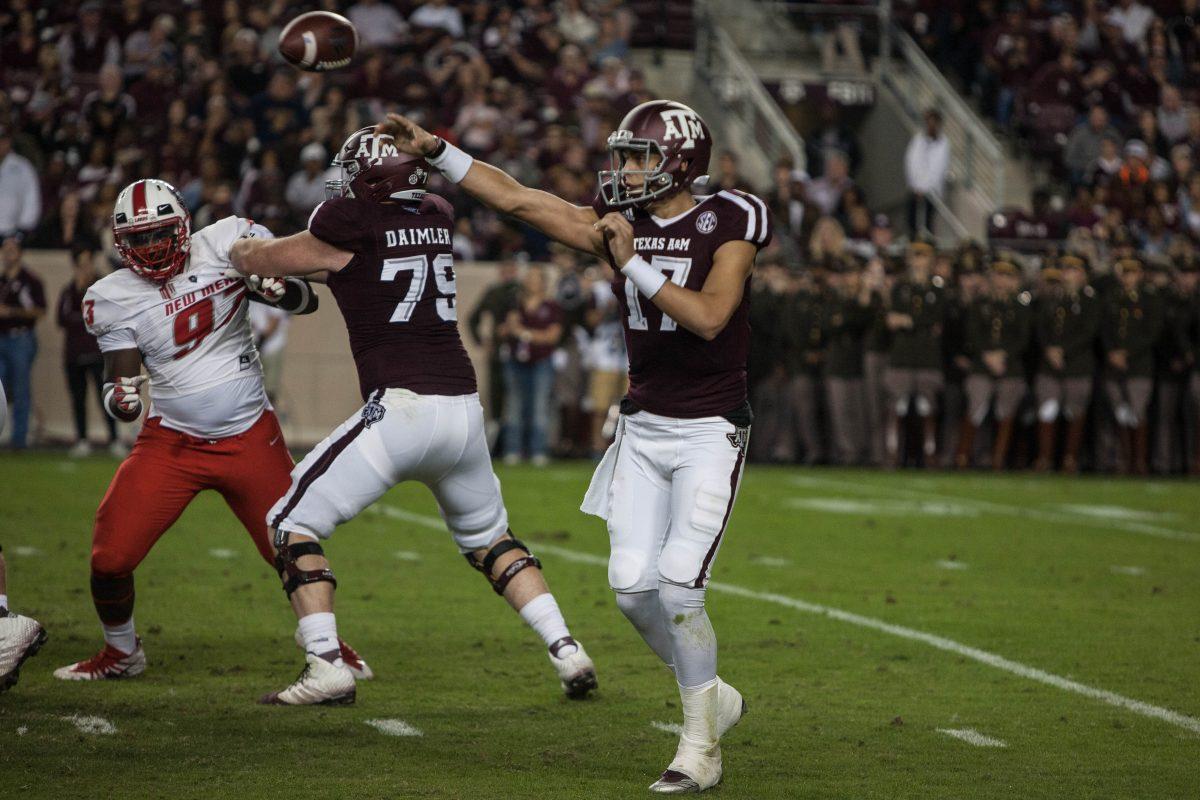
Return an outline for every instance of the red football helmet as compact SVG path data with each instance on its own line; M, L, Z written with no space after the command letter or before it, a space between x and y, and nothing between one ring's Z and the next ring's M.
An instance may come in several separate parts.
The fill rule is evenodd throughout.
M166 281L178 273L186 264L190 248L190 214L180 194L170 183L156 179L141 179L130 184L118 195L113 214L113 230L116 247L125 265L137 275L152 281Z
M391 135L377 133L373 127L366 127L355 132L347 139L332 161L332 165L340 169L340 179L326 181L326 197L355 197L377 202L393 200L419 201L425 196L430 167L423 158L399 152Z
M700 116L688 106L674 101L657 100L643 103L631 109L607 140L611 169L599 171L600 190L603 200L610 206L618 207L635 206L688 188L699 178L707 173L712 146L710 131ZM641 167L633 169L625 167L631 154L641 154ZM642 179L640 186L630 186L626 179L631 175L639 175ZM651 166L651 156L657 156L658 161Z

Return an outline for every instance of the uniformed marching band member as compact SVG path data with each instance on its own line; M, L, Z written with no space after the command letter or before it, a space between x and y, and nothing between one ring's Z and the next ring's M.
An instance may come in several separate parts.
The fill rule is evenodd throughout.
M970 369L971 361L965 350L966 311L986 287L986 279L981 270L983 255L982 248L975 242L971 241L960 247L955 255L955 280L948 292L947 314L944 328L943 345L945 384L942 403L942 439L943 467L951 467L958 449L961 421L966 413L965 381Z
M785 312L782 339L785 350L785 363L789 377L788 392L792 436L798 438L803 450L803 463L809 465L825 462L825 452L819 414L819 394L824 353L823 308L827 298L822 284L822 277L817 269L810 269L799 274L797 290Z
M920 418L922 425L922 450L925 465L933 464L937 449L936 439L937 419L935 412L939 395L943 387L942 338L946 313L945 284L932 274L934 247L926 241L913 241L907 249L907 276L894 286L885 320L891 336L889 365L885 378L890 405L886 437L889 466L898 466L901 461L901 423L911 411Z
M1143 263L1138 257L1126 256L1115 263L1118 284L1104 301L1101 328L1101 338L1105 359L1105 392L1120 441L1121 460L1119 468L1122 473L1146 474L1147 470L1148 430L1146 413L1153 386L1154 362L1154 345L1162 329L1164 318L1161 299L1152 287L1145 284Z
M1184 359L1188 367L1188 376L1186 388L1185 427L1187 434L1184 438L1188 473L1192 475L1200 475L1200 259L1193 253L1186 253L1177 260L1179 270L1177 278L1180 293L1186 300L1186 312L1180 321L1180 335L1184 351Z
M851 258L831 263L827 276L829 298L825 305L824 327L826 344L825 381L827 405L832 431L831 442L832 462L841 465L856 465L861 463L867 446L867 413L864 386L863 351L864 337L876 314L871 291L864 280L858 265Z
M1171 474L1185 456L1183 449L1182 404L1188 378L1187 349L1184 330L1190 311L1188 306L1189 298L1185 296L1176 280L1174 266L1165 256L1149 262L1149 282L1160 297L1163 311L1163 327L1154 345L1155 381L1153 396L1153 445L1152 468L1156 474Z
M862 271L863 288L871 294L872 316L863 338L863 377L869 463L873 466L883 466L887 460L886 431L889 414L888 396L885 379L889 359L890 343L890 333L886 324L886 308L895 277L888 274L888 260L878 254L869 260Z
M999 258L992 263L987 292L970 305L967 316L967 349L972 358L972 370L966 381L967 413L963 420L956 465L961 468L970 466L970 456L975 436L991 408L996 422L996 432L993 444L991 464L994 469L1003 469L1006 463L1017 409L1026 392L1024 355L1031 342L1033 326L1032 296L1021 288L1021 270L1011 259Z
M1100 321L1100 301L1095 291L1088 283L1087 261L1079 255L1067 254L1051 262L1051 266L1043 270L1044 290L1038 301L1036 330L1040 357L1035 385L1038 422L1038 453L1034 467L1037 472L1053 469L1059 418L1064 419L1067 428L1062 465L1062 471L1071 474L1078 472L1080 451L1084 435L1096 366L1095 343Z

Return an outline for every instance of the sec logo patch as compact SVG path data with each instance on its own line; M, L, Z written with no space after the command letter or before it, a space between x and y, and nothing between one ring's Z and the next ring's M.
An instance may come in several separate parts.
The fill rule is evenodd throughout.
M700 233L705 234L711 233L717 227L717 217L715 212L711 211L706 211L699 215L696 222L696 228Z

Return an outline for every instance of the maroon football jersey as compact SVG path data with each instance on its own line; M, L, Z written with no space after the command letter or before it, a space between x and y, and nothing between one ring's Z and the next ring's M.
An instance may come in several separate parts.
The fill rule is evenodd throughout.
M747 362L750 335L748 278L741 302L724 329L710 342L683 328L637 291L614 264L615 277L611 285L620 305L629 359L629 399L641 409L667 417L690 418L724 415L747 403ZM635 251L678 286L699 292L712 269L714 253L726 242L743 239L761 250L771 239L771 224L765 204L754 196L729 189L710 196L697 198L697 204L684 214L665 221L641 211L623 211L632 222ZM598 198L593 207L601 217L612 210Z
M380 204L352 198L334 198L319 204L310 217L308 229L316 238L355 255L341 271L331 274L328 284L344 318L364 400L375 389L402 388L426 395L462 395L476 392L476 378L457 328L456 287L452 253L453 212L448 202L434 195L427 195L420 205Z

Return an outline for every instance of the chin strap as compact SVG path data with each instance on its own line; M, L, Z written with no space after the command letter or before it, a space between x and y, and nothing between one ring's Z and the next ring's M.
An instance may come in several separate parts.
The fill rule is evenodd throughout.
M498 595L503 595L508 583L521 571L530 567L542 568L541 562L533 555L525 544L512 536L511 531L507 535L511 538L502 539L493 544L481 560L476 559L474 553L464 554L470 564L487 578ZM521 550L526 554L507 565L499 576L493 577L492 570L499 557L512 550Z

